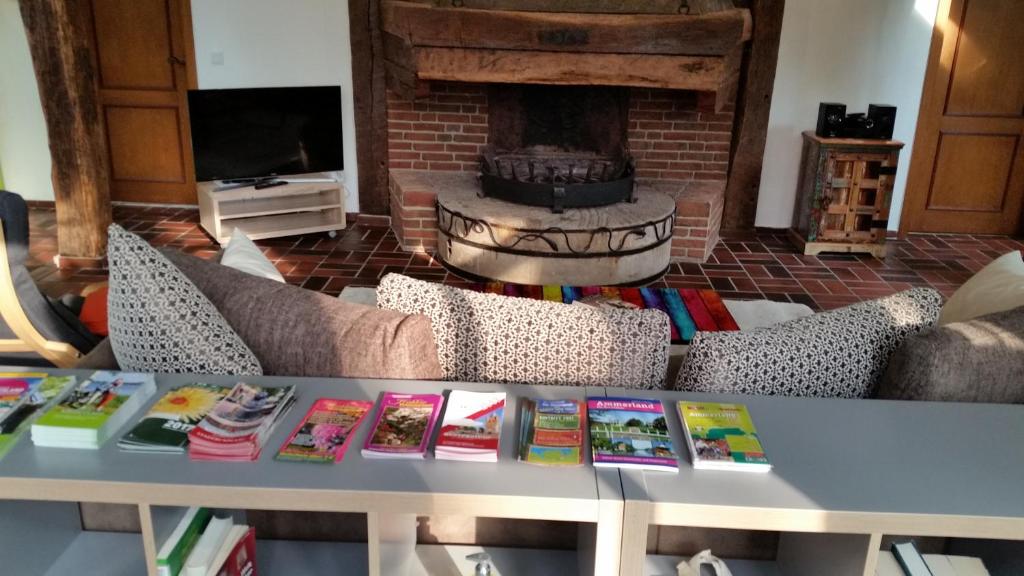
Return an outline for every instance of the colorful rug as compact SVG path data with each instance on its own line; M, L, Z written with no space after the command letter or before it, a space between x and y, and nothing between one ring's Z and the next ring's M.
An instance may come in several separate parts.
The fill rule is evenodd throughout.
M484 292L501 294L509 296L561 302L570 304L576 301L599 306L646 309L650 308L662 310L669 316L673 344L684 344L690 342L697 331L734 331L740 328L716 291L710 290L664 288L579 287L550 285L546 286L534 286L492 282L478 285L477 289Z

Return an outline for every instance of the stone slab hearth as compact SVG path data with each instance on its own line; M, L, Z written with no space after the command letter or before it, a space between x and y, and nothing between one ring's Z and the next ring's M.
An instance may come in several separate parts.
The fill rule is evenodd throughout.
M481 276L520 283L611 284L635 282L658 275L672 262L704 262L717 242L724 200L724 186L719 182L685 182L641 181L638 187L638 202L595 209L570 210L557 215L544 208L534 208L478 197L479 183L475 174L464 172L443 172L423 170L391 170L389 179L392 225L401 247L408 251L434 253L457 268ZM530 230L589 230L585 232L556 233L545 239L521 239L516 248L530 247L540 252L552 252L552 241L562 254L570 253L566 241L578 250L590 240L594 249L601 243L608 252L609 234L605 232L591 240L591 231L598 228L637 227L649 223L644 239L632 235L624 240L622 232L612 232L612 246L639 252L622 261L621 257L604 263L605 267L582 266L576 281L565 265L572 259L563 257L546 257L555 272L537 272L546 268L509 261L492 253L483 259L480 248L471 244L494 244L489 233L483 230L466 232L469 242L453 242L458 245L453 251L438 223L439 210L445 230L452 228L451 216L453 212L492 224L492 229L515 228ZM513 242L507 232L495 232L494 238L505 247ZM673 210L676 217L669 228L654 229L657 223L668 223ZM532 281L520 276L529 269Z

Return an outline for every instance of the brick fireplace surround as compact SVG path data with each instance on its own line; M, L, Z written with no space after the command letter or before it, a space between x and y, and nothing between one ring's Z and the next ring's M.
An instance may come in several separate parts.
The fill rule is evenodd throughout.
M733 119L733 105L728 105L719 113L714 112L714 94L706 92L631 88L629 94L627 143L636 161L638 183L656 188L675 199L676 221L671 243L672 261L706 262L719 238ZM435 253L437 246L436 191L420 184L422 171L479 173L481 153L489 141L487 85L431 81L429 95L410 100L388 92L389 189L392 227L403 250Z

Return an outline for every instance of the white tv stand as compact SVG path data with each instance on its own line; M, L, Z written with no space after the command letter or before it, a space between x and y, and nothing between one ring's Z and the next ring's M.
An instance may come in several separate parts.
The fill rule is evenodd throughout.
M236 228L240 229L253 239L263 239L319 232L333 232L346 228L344 206L346 193L342 184L325 174L296 175L294 182L258 190L252 185L248 186L218 190L218 182L202 182L197 184L201 226L220 244L227 242Z

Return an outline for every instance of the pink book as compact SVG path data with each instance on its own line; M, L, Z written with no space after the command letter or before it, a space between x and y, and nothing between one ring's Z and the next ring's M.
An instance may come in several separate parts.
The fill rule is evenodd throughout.
M430 438L444 400L442 395L428 394L401 394L385 392L381 400L373 428L361 452L365 458L424 458Z
M353 432L362 422L373 406L373 402L323 398L316 400L303 419L293 431L276 456L277 460L333 463L341 461L351 441Z

